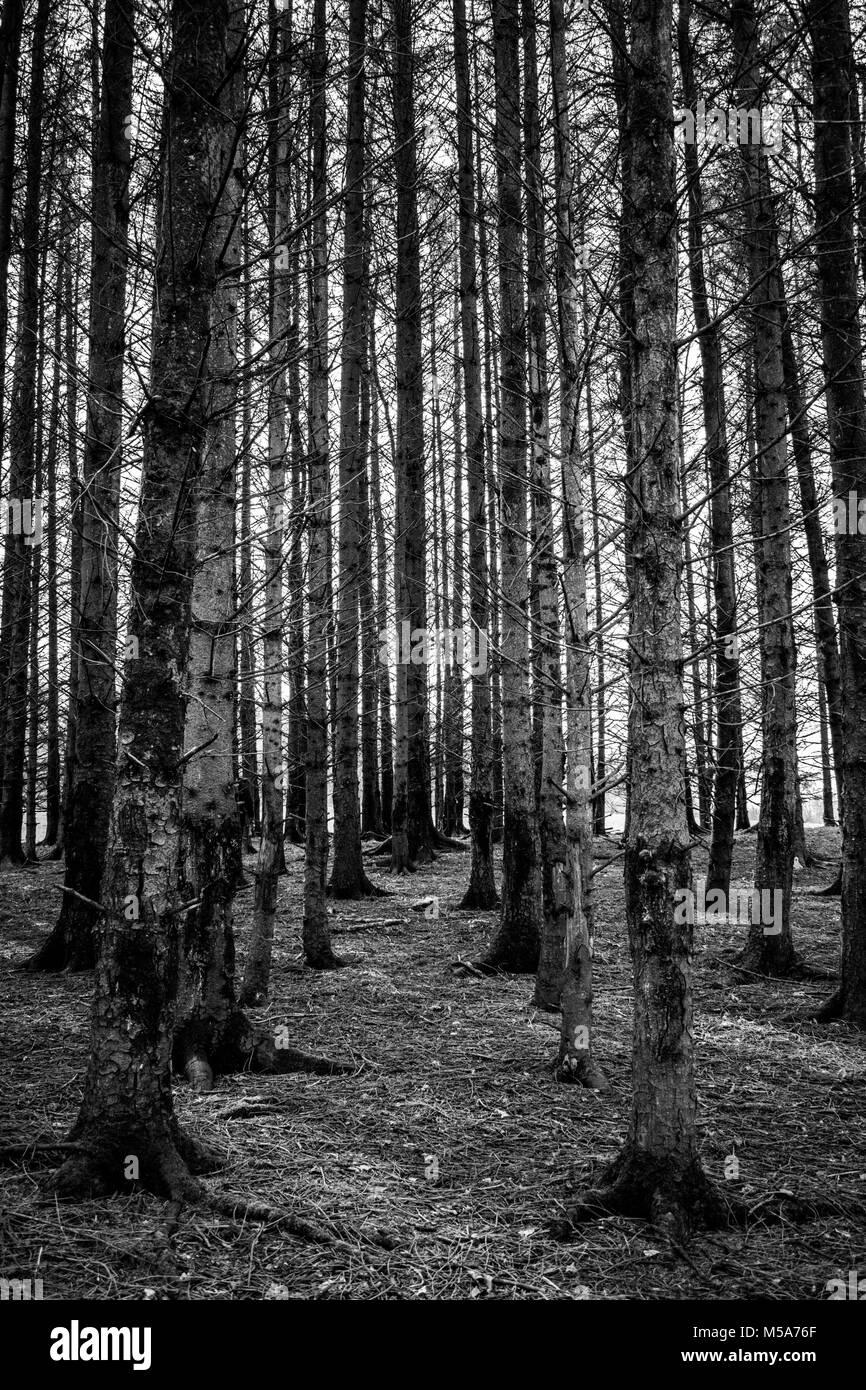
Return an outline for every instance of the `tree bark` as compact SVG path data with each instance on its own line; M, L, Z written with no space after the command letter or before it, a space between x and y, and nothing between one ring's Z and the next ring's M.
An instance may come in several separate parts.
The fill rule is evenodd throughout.
M94 210L89 332L88 401L81 501L81 566L77 640L78 667L75 754L66 814L66 894L56 926L30 964L30 969L86 969L95 965L95 910L81 898L98 901L107 848L115 769L115 746L117 638L117 539L123 443L123 371L126 342L126 294L129 225L130 127L135 17L135 0L106 0L97 144L94 159Z
M810 0L807 12L813 42L812 75L814 96L816 245L821 304L821 325L834 495L836 499L866 498L866 401L864 391L851 166L851 136L848 121L853 66L848 8L846 0ZM842 1017L862 1029L866 1024L866 718L866 535L836 526L836 599L839 608L843 730L842 771L842 958L840 987L821 1012L821 1018Z
M22 836L30 632L32 605L32 548L41 542L41 500L34 495L35 469L36 394L39 330L40 208L42 168L46 34L51 12L50 0L38 0L33 28L27 134L25 196L21 220L21 263L19 275L18 341L15 356L9 426L8 515L3 517L5 535L0 646L3 652L0 668L5 684L2 703L3 780L0 807L0 862L21 863L24 859Z
M152 368L144 424L142 484L131 579L131 647L124 667L119 726L120 749L105 875L89 1061L81 1109L72 1134L79 1147L55 1176L60 1195L76 1197L129 1188L124 1172L128 1155L136 1156L141 1186L174 1200L200 1195L187 1165L200 1162L192 1143L182 1136L172 1110L170 1062L184 900L182 883L183 755L196 532L195 498L205 447L209 352L222 242L214 217L221 185L228 17L226 0L172 0L171 55L165 72L167 137L162 170L164 189L158 239Z
M744 210L747 272L749 276L754 358L758 565L757 578L762 696L762 796L756 848L755 887L762 904L773 905L772 924L763 910L752 920L741 962L748 969L775 976L788 974L796 963L790 918L796 811L796 655L792 617L792 584L786 430L787 420L782 347L782 317L778 291L780 277L774 205L766 153L759 144L740 145ZM764 95L754 0L734 0L731 11L739 104L747 109L761 106Z
M495 132L498 202L498 248L500 303L500 408L499 412L501 524L503 765L504 793L503 881L500 927L484 958L485 965L521 973L534 973L538 968L542 920L541 850L534 794L528 668L529 580L527 546L526 312L523 285L523 246L521 202L519 17L517 0L495 0L492 7L495 72L496 127Z
M465 0L453 0L453 19L456 96L459 216L459 287L466 442L467 496L469 519L469 563L470 613L476 644L483 640L487 652L489 615L488 592L490 580L487 558L487 516L485 508L485 425L482 400L478 304L478 272L475 234L476 204ZM498 903L492 856L493 789L492 772L491 676L487 661L474 663L471 678L471 768L469 814L471 852L469 882L461 904L462 909L487 909Z
M626 913L634 973L633 1101L627 1140L598 1192L587 1194L572 1217L582 1219L603 1211L642 1215L677 1232L696 1218L717 1216L721 1204L702 1171L697 1145L691 985L693 930L678 908L679 896L690 889L690 853L684 801L685 735L681 632L682 523L679 517L676 358L676 191L671 94L671 7L668 0L633 0L628 60L627 181L622 195L629 207L634 264L642 269L634 284L634 335L630 342L631 412L635 466L628 477L632 498L625 544L631 559L629 586L630 698L629 726L631 797L625 856Z
M426 518L424 462L420 236L417 205L418 176L414 100L414 70L412 0L393 0L394 40L393 46L397 256L395 365L397 406L395 475L395 621L399 646L396 670L394 797L392 816L392 872L402 874L433 858L429 746L427 742L427 666L405 650L404 634L428 629L425 566Z

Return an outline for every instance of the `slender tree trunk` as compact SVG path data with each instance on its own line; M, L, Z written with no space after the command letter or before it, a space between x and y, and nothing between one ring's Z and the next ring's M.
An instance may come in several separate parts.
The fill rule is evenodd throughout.
M367 466L360 449L360 399L367 316L367 297L365 251L365 87L367 0L349 0L349 61L345 193L344 271L341 380L340 392L339 513L339 580L335 658L337 664L333 792L334 802L334 843L330 889L336 898L357 898L375 891L365 872L362 855L358 757L359 745L359 473Z
M272 251L270 290L270 333L271 377L268 404L268 471L267 532L264 544L265 579L263 636L262 773L262 829L255 873L253 925L240 995L242 1005L262 1003L268 996L279 876L285 869L283 845L283 796L286 781L282 747L284 650L283 546L285 535L287 380L287 341L291 303L290 244L291 199L289 145L291 125L290 94L291 10L278 9L271 16L271 68L269 98L273 133L270 154L270 228Z
M240 529L238 582L239 588L239 710L241 765L240 794L245 810L245 848L251 851L250 830L260 831L260 808L256 713L255 671L256 657L251 523L252 439L253 435L251 385L246 376L242 385L242 435ZM251 283L248 263L249 251L248 219L245 214L244 295L244 360L250 362L253 348Z
M758 564L757 577L762 696L762 797L756 849L755 888L763 908L751 924L742 962L747 968L771 975L786 975L796 963L790 918L796 807L796 713L795 702L796 656L792 617L792 585L786 427L778 253L774 210L767 157L760 144L741 144L747 266L751 289L754 360ZM731 9L739 104L747 109L761 106L763 96L754 0L734 0Z
M369 354L371 377L371 406L370 487L369 491L376 542L377 633L381 645L378 666L378 699L380 715L381 810L383 831L390 832L394 787L393 760L393 732L390 671L387 656L388 618L388 565L380 480L379 422L379 388L375 325L375 306L370 313L369 338Z
M501 842L503 822L502 721L500 590L500 545L498 473L499 469L498 439L494 440L494 418L499 418L499 356L495 339L487 217L488 205L484 195L483 164L481 149L481 122L475 120L475 169L478 185L477 221L478 225L478 251L483 329L485 476L487 496L487 549L489 557L489 632L491 717L492 841ZM478 43L472 46L473 80L473 99L466 112L479 111L483 102L478 71ZM475 8L472 0L471 21L475 28Z
M471 677L471 771L469 797L470 859L469 883L461 903L462 909L487 909L498 903L492 856L493 800L493 760L491 710L491 674L488 661L489 589L490 578L487 557L487 514L485 508L485 424L482 394L478 305L478 270L475 233L476 209L470 87L465 0L453 0L453 19L456 97L459 221L459 288L466 443L467 495L469 522L469 561L470 614L473 630L473 650L480 654L483 640L484 661L473 662Z
M536 612L533 625L536 660L533 664L534 689L538 703L536 759L543 912L540 954L534 994L535 1005L558 1011L569 956L569 935L574 903L574 885L571 880L563 806L565 759L562 722L561 632L559 620L550 457L549 396L547 362L546 245L542 184L535 0L522 0L521 17L524 69L523 116L527 238L528 405L530 422L530 492L534 501L533 558ZM573 400L566 428L571 432L576 423ZM588 765L588 750L584 750L584 766Z
M98 901L107 849L115 770L115 667L117 663L117 535L122 459L127 256L129 219L130 128L126 119L131 111L135 13L134 0L107 0L103 44L102 79L94 169L94 217L91 274L87 416L81 502L81 567L77 638L78 665L75 755L66 814L66 894L55 929L29 964L32 969L85 969L95 964L95 909L83 899Z
M560 388L560 444L562 460L564 509L564 572L567 702L566 858L562 867L564 912L558 1001L562 1010L562 1026L557 1077L600 1090L608 1089L606 1079L593 1058L592 975L593 927L590 745L591 737L590 684L591 661L588 637L586 577L583 519L583 464L580 434L580 305L575 251L574 178L574 151L569 104L566 21L563 0L550 0L550 44L554 123L554 171L556 198L556 278L559 331ZM558 676L559 650L555 654Z
M59 255L57 263L56 301L54 325L52 379L48 450L45 469L46 513L46 576L48 619L46 687L46 818L45 845L56 846L60 825L61 789L59 722L59 636L58 631L59 609L57 549L57 468L61 437L61 368L63 345L63 328L62 259Z
M6 531L4 551L2 613L0 617L0 641L5 655L0 663L5 677L2 704L3 777L0 810L0 862L22 863L24 856L22 844L24 776L28 691L28 662L32 605L32 548L41 543L42 500L34 494L35 468L36 388L38 365L39 314L40 221L46 33L51 11L51 0L37 0L31 52L24 205L21 220L21 263L19 277L18 341L15 356L9 426L8 516L3 518Z
M395 358L397 407L395 475L396 493L395 530L395 616L399 647L396 671L396 734L392 828L392 872L403 873L433 858L433 826L430 802L430 764L427 737L427 664L411 660L403 635L428 627L425 569L426 511L424 469L420 238L417 205L418 176L414 103L414 72L412 0L393 0L394 40L393 48L397 249Z
M822 658L837 788L841 799L841 769L844 753L840 661L831 585L812 459L812 445L809 415L803 395L798 362L785 304L783 308L782 348L786 398L792 449L796 466L813 590L815 630Z
M706 887L729 893L733 851L737 787L740 773L738 732L742 722L738 649L735 574L726 409L720 330L710 311L705 269L702 183L697 143L685 144L685 165L688 182L689 233L689 269L695 325L700 334L702 407L710 481L710 524L713 562L714 633L717 725L711 838ZM680 0L678 20L678 48L686 107L693 108L697 100L690 35L691 0Z
M64 760L63 799L60 825L56 848L58 857L65 852L66 832L74 773L78 693L79 657L80 583L82 544L81 489L78 471L77 402L78 373L75 306L77 302L77 270L73 272L72 240L67 231L62 244L63 280L64 345L66 380L65 412L70 501L70 550L68 599L69 609L69 668Z
M330 531L328 397L328 270L326 100L328 72L326 0L314 0L310 88L311 205L308 340L309 442L308 577L308 621L306 651L307 745L303 939L304 957L309 965L318 967L337 963L331 948L326 901L326 876L328 856L328 663L327 632L331 608L330 562L327 539Z
M526 318L523 285L523 246L521 200L519 17L517 0L495 0L492 7L495 74L499 284L500 288L500 410L499 414L501 525L504 825L502 905L499 929L486 955L485 964L519 973L534 973L538 966L543 915L539 826L534 802L528 661L529 578L527 548Z
M286 836L292 843L303 844L305 840L306 718L304 668L304 570L303 543L306 500L306 481L304 477L304 449L301 422L300 343L300 237L296 237L291 250L291 308L287 343L291 474L291 519L287 576L289 596L288 615L288 761L286 783ZM301 222L300 190L298 186L299 161L295 160L295 187L296 221Z

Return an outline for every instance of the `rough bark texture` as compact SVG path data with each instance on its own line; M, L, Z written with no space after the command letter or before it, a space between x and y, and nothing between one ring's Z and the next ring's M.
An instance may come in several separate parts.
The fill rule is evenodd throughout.
M498 247L500 302L500 454L502 629L502 684L504 825L501 925L484 959L487 965L520 973L534 973L538 967L542 919L541 853L534 794L528 673L529 574L527 556L526 316L523 282L523 248L521 195L519 19L517 0L493 0L493 22L496 98L495 138L498 199Z
M396 223L396 328L395 351L396 396L395 625L400 638L407 622L410 633L428 626L425 569L426 515L424 464L420 237L417 202L418 170L413 85L414 66L411 0L394 0L393 89L395 135ZM427 740L427 665L409 660L401 640L396 670L394 797L392 815L392 872L403 873L433 857L429 747Z
M847 123L853 69L847 0L812 0L808 12L813 44L812 74L815 103L815 195L818 266L822 305L821 324L834 490L835 498L866 497L866 423L851 167L851 134ZM866 535L836 534L836 579L839 610L843 727L842 774L842 964L840 989L823 1010L823 1017L842 1016L863 1029L866 1024Z
M238 305L242 183L243 178L239 125L243 111L243 11L231 7L227 80L228 116L223 129L222 176L225 190L213 222L217 238L219 285L213 302L210 356L212 379L204 404L206 419L203 456L196 497L196 565L192 592L188 687L184 743L185 771L183 795L183 894L196 905L186 915L183 930L174 1042L174 1067L201 1089L209 1088L214 1068L224 1071L233 1060L237 1038L246 1031L246 1019L237 1017L234 988L233 898L242 874L242 828L233 777L235 709L234 560L236 492L236 438Z
M573 1215L581 1219L601 1211L624 1211L679 1229L696 1216L715 1214L718 1203L701 1169L697 1148L691 987L693 932L675 908L675 893L690 886L689 842L684 801L685 742L680 605L682 542L677 483L676 318L676 204L671 95L671 10L669 0L635 0L632 6L627 137L631 148L624 197L632 210L635 334L631 344L631 422L636 464L629 477L633 499L625 543L632 558L630 573L630 745L631 799L625 858L626 913L634 973L633 1103L627 1140L599 1192L588 1194Z
M333 860L330 887L336 898L356 898L374 891L363 867L358 762L359 608L359 472L367 466L360 449L360 406L362 365L365 357L366 311L367 296L364 251L365 215L365 71L367 0L349 0L349 69L344 214L344 269L340 411L339 478L339 581L337 602L335 739L333 784L334 816Z
M735 571L721 333L710 311L704 261L703 199L698 145L694 142L685 145L685 165L688 182L689 234L689 269L695 325L700 334L702 404L710 485L710 518L713 564L715 686L717 729L711 835L707 887L729 893L738 782L740 774L740 729L742 720L738 650ZM686 107L693 109L697 100L689 26L692 0L680 0L678 22L678 47Z
M328 853L327 796L328 747L327 673L327 624L332 605L327 537L330 529L328 402L327 224L326 219L326 99L327 61L325 0L316 0L313 17L314 30L311 74L310 134L312 175L310 302L308 356L309 405L308 622L306 653L307 716L307 754L303 942L305 959L312 967L333 964L325 894Z
M105 873L89 1062L82 1105L72 1136L82 1147L56 1174L57 1190L68 1196L129 1188L123 1171L127 1155L138 1157L140 1183L157 1194L176 1198L199 1193L187 1167L193 1147L181 1138L172 1110L170 1064L183 916L182 816L183 754L195 547L195 499L206 441L206 381L222 244L213 216L221 185L228 15L226 0L174 0L171 11L171 55L166 72L167 144L163 172L164 189L158 239L152 370L144 426L143 475L131 584L131 633L137 644L125 662L120 715L119 756Z
M117 630L117 532L122 460L125 327L131 143L126 119L131 111L135 13L134 0L107 0L102 55L102 85L93 168L94 217L91 274L87 416L81 500L80 596L78 600L76 737L65 823L66 893L55 929L29 964L32 969L87 969L95 964L95 910L81 899L98 900L108 838L115 765Z
M752 921L742 963L749 969L773 975L786 975L796 963L790 920L796 809L796 656L792 617L792 586L786 428L787 418L782 351L782 315L778 292L779 266L775 217L767 156L761 145L740 145L743 178L745 254L751 292L755 400L757 581L762 683L762 789L756 851L755 888L772 903L781 891L781 933L764 921ZM750 110L766 101L753 0L735 0L731 10L739 104Z
M20 229L21 245L18 328L9 419L9 465L7 502L21 509L18 524L9 525L9 517L2 518L5 532L2 607L0 614L0 675L3 679L0 737L2 748L2 799L0 803L0 862L22 863L24 856L22 838L29 657L32 598L32 552L36 539L36 513L39 506L34 490L36 459L36 400L39 332L40 206L42 163L46 32L51 11L50 0L39 0L34 18L27 132L25 194Z
M465 0L454 0L453 9L456 97L459 212L459 287L466 446L467 494L469 517L469 560L470 616L475 633L487 637L489 617L487 543L487 517L485 508L484 423L482 402L478 307L478 275L475 234L476 209ZM486 668L473 670L471 680L471 772L469 798L471 853L469 882L461 907L488 909L498 902L492 859L492 827L493 809L490 671Z
M551 482L549 405L545 215L542 194L536 14L534 0L523 0L521 9L524 67L523 114L527 236L528 402L530 421L530 494L533 504L533 591L536 608L534 619L533 703L537 703L537 740L534 736L542 875L542 930L534 1004L558 1011L568 952L568 932L573 910L573 895L563 810L565 766L562 714L561 638L558 605L558 581L554 542L554 513ZM573 397L567 428L572 432L576 423Z
M568 97L566 21L563 0L550 0L550 43L554 117L554 171L556 198L556 278L559 331L560 390L560 427L564 506L564 546L563 587L565 603L567 740L566 755L566 850L561 891L564 911L561 931L551 938L547 921L538 978L545 959L554 967L562 1024L557 1070L560 1079L603 1090L608 1084L593 1055L592 980L593 923L592 918L592 829L590 791L590 649L588 640L582 446L580 432L580 315L574 206L574 152Z

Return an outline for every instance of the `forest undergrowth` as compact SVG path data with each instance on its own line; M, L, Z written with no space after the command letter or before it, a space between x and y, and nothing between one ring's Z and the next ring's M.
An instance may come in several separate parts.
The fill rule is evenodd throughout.
M173 1209L130 1186L129 1196L58 1205L44 1184L61 1155L45 1145L63 1141L78 1111L87 1049L90 974L36 976L14 970L53 924L63 867L52 861L1 875L2 985L6 999L0 1089L5 1134L0 1141L0 1274L42 1279L44 1299L482 1298L533 1299L824 1298L827 1280L866 1266L866 1038L844 1023L818 1026L807 1015L831 991L839 962L839 899L812 896L834 876L838 833L809 831L809 849L829 862L796 874L792 925L805 968L799 979L771 980L748 975L733 964L745 929L732 922L696 926L695 997L699 1130L704 1168L748 1205L747 1229L697 1234L687 1250L672 1249L644 1223L611 1217L581 1228L573 1240L558 1239L550 1227L623 1142L630 1104L631 986L620 858L596 874L595 1016L597 1053L613 1088L604 1096L555 1082L556 1019L531 1008L532 978L480 976L455 964L476 959L496 925L497 913L459 912L468 860L452 852L410 878L380 878L390 897L330 904L335 949L350 962L332 973L301 969L303 854L287 845L288 873L280 882L271 1001L259 1013L290 1046L358 1065L352 1076L230 1076L202 1096L175 1077L175 1106L184 1128L223 1154L223 1166L205 1180L210 1190L238 1196L238 1219L200 1208ZM251 1200L301 1217L330 1238L306 1241L242 1212ZM737 835L732 888L751 887L755 836ZM249 885L237 898L238 967L242 968L251 912L253 857L245 863ZM439 920L424 917L411 906L423 896L439 897ZM596 841L596 861L618 854L616 840ZM695 878L701 877L707 856L694 852Z

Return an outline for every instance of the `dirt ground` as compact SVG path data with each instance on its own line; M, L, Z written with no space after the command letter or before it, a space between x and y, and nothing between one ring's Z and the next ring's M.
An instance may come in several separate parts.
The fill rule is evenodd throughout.
M544 1299L824 1299L827 1280L866 1267L866 1039L844 1024L817 1027L804 1015L830 992L839 957L839 900L808 896L834 876L832 865L796 874L793 933L808 970L802 978L776 983L745 975L731 964L745 929L733 923L697 927L696 1029L700 1135L704 1165L720 1184L730 1183L752 1210L748 1229L697 1235L684 1257L668 1250L642 1222L605 1218L562 1243L548 1229L623 1139L630 1103L631 987L619 859L597 874L596 1051L613 1087L607 1096L555 1083L550 1066L557 1042L552 1019L530 1008L531 979L482 979L452 968L480 952L496 914L458 912L468 859L454 852L410 879L378 879L393 895L372 902L333 904L334 943L352 964L331 974L299 970L303 855L289 848L289 874L282 880L269 1023L286 1026L293 1046L360 1065L351 1077L233 1075L202 1098L178 1080L174 1100L182 1124L225 1152L225 1166L205 1181L213 1189L294 1213L336 1234L334 1245L300 1240L273 1225L186 1208L170 1246L165 1246L166 1205L141 1192L88 1203L58 1205L43 1187L54 1157L44 1152L1 1156L0 1277L43 1279L44 1299ZM47 863L0 877L4 1014L0 1100L6 1146L64 1136L77 1113L87 1046L91 976L33 976L13 971L52 924L60 898L61 865ZM749 887L755 837L737 839L734 886ZM238 954L242 964L253 892L248 887L238 899ZM810 831L810 847L833 862L839 835ZM414 914L410 903L426 893L440 897L439 921ZM618 844L597 841L597 857L616 856ZM732 1153L740 1176L724 1176Z

